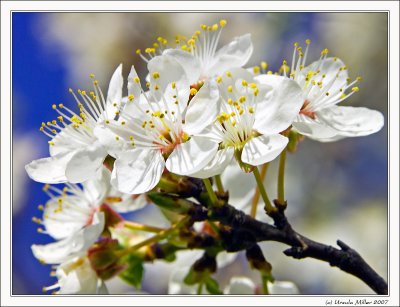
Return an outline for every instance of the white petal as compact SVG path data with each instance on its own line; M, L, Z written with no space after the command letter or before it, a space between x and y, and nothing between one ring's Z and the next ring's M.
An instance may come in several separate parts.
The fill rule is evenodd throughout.
M61 265L57 270L57 275L59 278L59 282L60 288L58 294L98 294L98 290L99 280L95 271L93 270L87 257L82 257L67 262L67 263ZM62 276L61 278L58 276Z
M263 134L273 134L278 133L288 128L299 113L304 101L302 91L298 84L294 81L287 78L282 79L281 83L275 87L270 98L266 101L260 102L257 106L255 114L255 119L254 128L259 132Z
M344 136L352 137L369 135L378 131L384 126L384 118L381 112L362 107L338 106L334 106L329 108L324 109L317 113L317 117L322 122L328 125L332 128L338 131L338 134Z
M107 114L109 118L110 119L111 119L115 116L115 112L119 110L121 105L122 97L123 78L122 75L122 64L120 64L114 72L109 85L106 104ZM112 104L116 103L117 105L115 106Z
M182 50L172 49L168 49L163 52L163 53L175 59L183 68L184 69L187 76L190 84L194 84L198 82L200 77L201 71L201 67L199 62L198 59L191 54L187 52Z
M225 288L224 293L228 295L254 295L255 293L256 287L252 280L246 277L232 277L228 286Z
M103 165L102 164L107 154L105 149L98 141L96 143L81 150L72 155L70 160L66 166L65 174L69 182L74 183L80 183L89 179L94 178L101 169Z
M178 89L185 88L189 89L190 85L184 69L178 62L176 59L168 55L162 55L152 58L148 63L148 67L150 78L151 87L150 90L157 99L160 99L161 97L172 82L183 85L177 87ZM154 78L154 73L159 73L160 78ZM156 84L159 89L155 90Z
M205 127L209 125L213 122L220 111L221 100L219 98L219 92L218 87L215 82L211 81L212 82L206 82L199 91L193 98L190 102L186 113L185 120L184 131L190 135L196 134L202 131Z
M232 160L234 151L232 147L228 147L223 149L217 151L217 152L214 158L201 170L195 173L190 174L191 177L202 178L208 178L222 173Z
M137 73L134 67L132 65L130 73L128 77L128 82L127 86L128 90L128 95L132 95L134 96L134 100L132 100L136 103L140 97L141 93L141 85L139 81L139 83L135 82L135 78L138 77Z
M288 78L280 75L268 74L259 74L261 75L256 75L254 78L256 81L263 85L267 85L268 86L272 89L278 88L282 82L283 81Z
M243 162L247 163L254 166L261 165L267 162L274 160L283 150L286 146L289 139L279 134L274 135L266 136L260 136L252 139L244 146L241 158Z
M235 261L238 256L238 253L232 253L223 251L223 252L218 253L216 259L218 267L218 268L222 268L227 266L231 264Z
M304 115L299 115L292 124L295 131L299 132L299 133L308 137L316 140L323 139L330 139L336 137L338 132L326 124L318 120L313 119Z
M57 198L51 198L46 204L43 215L43 225L49 235L56 239L62 239L67 237L83 228L88 223L91 214L90 205L84 198L70 195L63 197L63 203L69 205L64 205L60 211L60 204Z
M45 245L32 245L32 251L35 257L41 261L50 264L56 264L61 263L67 260L80 255L83 253L98 239L104 228L104 213L99 212L94 214L93 219L93 223L68 237L65 239Z
M100 205L108 194L111 188L110 182L111 178L111 172L106 167L102 166L100 171L97 176L86 181L82 183L83 191L85 195L87 200L89 200L91 204Z
M327 58L321 61L316 61L312 63L306 67L302 71L305 76L310 70L314 72L318 70L320 75L325 75L323 82L326 84L330 83L334 78L335 80L329 90L331 94L339 91L339 89L345 87L347 83L348 74L348 70L344 69L340 70L340 68L346 66L340 59L336 58Z
M73 155L76 154L76 150L72 152L64 153L51 157L35 160L25 166L25 170L26 170L30 178L35 181L45 183L62 183L68 181L65 175L65 171L68 163Z
M129 151L119 157L115 162L111 182L113 186L123 193L134 194L140 194L149 191L157 185L163 172L165 165L164 158L159 150L146 150L138 149Z
M209 139L204 137L194 136L188 141L184 143L177 146L168 158L166 162L166 166L169 171L181 175L188 175L196 172L200 170L206 166L216 154L218 148L218 144Z
M253 51L253 47L250 34L246 34L240 37L236 37L233 41L219 49L215 55L216 59L216 63L209 69L209 76L221 74L227 70L237 67L241 67L246 64L250 57Z
M78 150L82 147L82 143L75 140L75 138L74 138L69 135L74 128L73 129L72 124L70 124L61 131L55 135L51 141L54 142L54 145L50 145L49 148L50 156L55 156L59 154L66 153L73 151Z
M275 295L296 295L300 293L297 287L293 282L287 281L276 281L273 283L268 283L268 287L270 294Z
M110 203L104 202L107 204L111 207L116 211L120 213L124 213L134 211L141 209L146 206L148 202L145 195L143 194L137 195L123 194L121 195L122 201L120 202L116 202ZM116 193L110 193L111 196L115 196L118 197Z

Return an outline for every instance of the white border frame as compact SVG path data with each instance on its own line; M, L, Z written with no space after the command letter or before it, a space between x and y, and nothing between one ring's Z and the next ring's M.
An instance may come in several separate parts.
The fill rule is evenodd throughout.
M389 186L390 191L389 202L391 204L389 220L390 256L390 283L389 296L298 296L294 297L231 296L121 296L23 296L11 295L11 261L10 257L11 243L11 227L10 222L12 197L11 192L11 184L8 180L11 176L11 102L11 82L10 78L11 74L11 11L17 10L34 11L56 11L60 10L75 11L112 11L116 10L131 11L162 11L186 11L207 10L226 11L227 1L136 1L56 1L1 1L1 8L1 178L1 262L1 306L84 306L129 306L133 305L154 306L201 306L208 305L231 306L261 306L265 305L276 306L321 306L326 305L326 300L341 300L343 305L354 305L357 300L365 299L372 302L376 299L389 299L387 306L399 306L399 298L399 196L399 86L399 2L395 1L254 1L229 1L229 11L287 11L316 11L341 11L388 11L390 15L389 22L389 66L390 112L389 116L390 156L389 167L390 171ZM369 304L374 307L380 304ZM343 304L348 301L352 303Z

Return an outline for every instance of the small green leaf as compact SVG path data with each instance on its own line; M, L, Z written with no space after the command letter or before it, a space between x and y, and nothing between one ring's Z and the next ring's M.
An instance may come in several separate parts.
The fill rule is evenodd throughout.
M219 287L219 286L218 282L214 279L210 277L205 281L206 288L207 290L210 294L219 295L223 294Z
M143 264L143 260L140 258L134 255L129 255L125 258L125 262L126 262L128 266L123 272L119 274L120 278L124 280L124 281L138 289L140 289L144 271Z
M194 268L191 268L189 272L184 279L184 283L188 285L194 285L202 281L203 279L203 275L201 272L197 272L192 269Z

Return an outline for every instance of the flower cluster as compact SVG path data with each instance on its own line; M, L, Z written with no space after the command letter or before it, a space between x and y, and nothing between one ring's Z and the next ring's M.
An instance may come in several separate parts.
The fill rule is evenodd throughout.
M152 202L165 209L184 215L188 212L183 198L171 204L165 199L159 200L154 193L171 193L175 195L191 195L201 181L215 205L221 205L214 193L209 178L215 177L220 193L224 191L219 177L225 169L238 166L246 173L254 172L258 184L260 177L258 167L269 163L304 136L322 142L331 142L347 137L364 136L380 131L384 122L382 114L374 110L337 105L360 90L356 85L361 79L350 80L347 67L340 59L328 56L328 49L323 50L318 60L306 66L307 55L310 41L306 40L305 50L295 42L291 66L284 60L279 72L266 71L268 65L263 61L260 66L245 68L253 51L250 33L237 37L227 45L219 47L219 39L227 21L221 20L217 25L203 25L189 38L177 36L174 45L170 46L165 38L159 37L152 47L135 52L147 63L148 75L142 81L133 66L125 82L122 73L122 63L115 71L111 79L106 98L100 88L98 80L92 74L93 87L91 91L69 89L78 107L70 108L63 104L53 105L53 109L58 113L57 119L42 124L39 130L49 137L49 157L33 161L26 166L27 173L33 180L45 183L44 190L50 198L46 205L38 207L43 211L43 218L33 220L44 226L38 230L59 241L45 245L32 245L33 255L42 262L54 265L57 284L44 288L61 294L76 293L107 293L103 280L119 275L133 284L137 283L132 272L140 279L142 262L156 258L161 254L166 259L182 247L191 248L193 244L185 241L190 235L218 237L219 225L208 221L193 228L187 219L168 216L173 226L167 229L127 221L119 214L139 209ZM192 270L184 280L207 285L207 293L213 293L215 282L210 276L215 270L210 259L200 275L198 269ZM250 280L235 278L224 292L233 294L245 286L247 292L256 293L256 285ZM167 240L180 232L188 225L186 236L180 235L177 246ZM262 193L268 214L271 208L266 194ZM170 246L158 244L166 239ZM123 95L125 83L128 91ZM48 184L65 184L63 187ZM153 238L148 233L157 233Z

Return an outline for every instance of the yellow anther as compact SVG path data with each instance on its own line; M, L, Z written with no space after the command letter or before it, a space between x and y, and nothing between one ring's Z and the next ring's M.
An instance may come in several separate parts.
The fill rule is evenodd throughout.
M221 123L222 123L230 118L230 115L224 112L223 112L217 116L217 120Z
M57 131L54 129L53 129L50 131L54 134L57 134Z
M228 104L231 105L233 104L233 101L230 97L227 101Z
M48 191L48 190L50 186L49 184L45 184L43 187L43 191Z
M138 78L137 76L133 78L134 82L138 84L139 82L140 84L140 81L139 76Z
M264 68L264 70L268 68L268 66L267 62L263 61L260 63L260 64L262 68L263 70Z
M141 49L137 49L136 52L136 54L141 54Z
M135 137L131 136L129 138L132 142L134 138Z
M352 90L354 92L358 92L359 91L359 87L353 87Z
M43 211L44 210L44 206L41 204L39 205L38 206L38 210Z
M157 85L155 85L154 88L155 90L159 90L159 86Z
M222 21L221 19L219 23L220 25L222 27L226 26L227 22L226 20L222 19Z
M149 88L150 88L150 84L151 86L150 82L146 82L146 87Z
M248 86L248 82L246 80L242 80L242 84L244 87Z
M244 111L243 109L240 109L239 112L240 115L243 115Z
M145 51L145 53L152 53L153 52L153 48L146 48Z
M45 128L41 127L38 129L43 132L45 130L43 129Z
M195 40L194 39L190 39L190 41L189 39L187 43L192 46L196 45L195 44Z
M360 77L359 75L356 79L357 81L361 81L362 79L361 75Z
M70 88L69 87L69 92L72 93L74 91Z
M51 121L52 125L56 125L57 121L56 123L56 120L53 120Z
M201 28L202 30L206 30L207 28L207 26L203 24L202 23Z
M191 88L190 91L190 95L193 96L197 94L197 90L195 88Z
M61 103L57 106L59 106L59 108L63 108L65 106Z
M326 92L325 95L328 96L329 96L329 92Z
M253 93L255 95L253 96L258 96L259 92L259 90L260 89L256 88Z
M116 140L118 141L120 139L119 136L116 136L115 139Z
M311 40L310 39L306 39L306 41L305 41L307 45L310 45L311 44Z
M246 97L244 96L240 96L238 100L239 100L240 103L244 103L246 101Z
M273 73L271 70L267 72L267 74L272 75Z
M82 90L84 91L81 91L81 94L85 96L86 95L86 91Z
M156 48L160 47L159 46L159 44L157 43L153 43L153 47Z
M217 83L221 83L222 81L222 77L220 76L219 75L216 79Z
M94 80L93 83L96 87L98 84L98 80Z
M337 61L337 57L334 57L333 60L336 61Z
M230 92L233 92L233 88L230 84L227 89L229 93Z
M253 114L254 112L254 107L251 107L247 110L249 110L249 113Z
M254 66L253 69L253 73L255 74L259 74L260 70L260 67L258 66Z
M159 72L154 72L152 75L154 79L158 79L160 76Z
M176 82L172 82L171 85L171 86L174 90L176 87Z
M127 122L123 121L122 120L121 125L125 125L126 123Z
M56 104L53 104L52 107L54 109L58 108L57 107Z
M227 77L232 77L232 73L229 71L227 71L226 74Z
M300 45L298 44L300 43L296 42L294 43L294 47L298 48L297 47Z
M46 125L43 121L41 124L41 127L45 127Z
M187 50L187 45L182 45L181 48L184 52L185 51Z
M108 120L105 121L107 125L108 124L111 122Z
M212 25L211 29L212 31L216 31L218 28L218 24L213 24L215 25Z
M322 52L321 50L321 55L326 55L330 52L329 51L326 47Z
M132 94L128 96L128 100L131 101L135 100L134 99L134 95Z
M115 101L112 105L115 107L117 107L117 103Z

